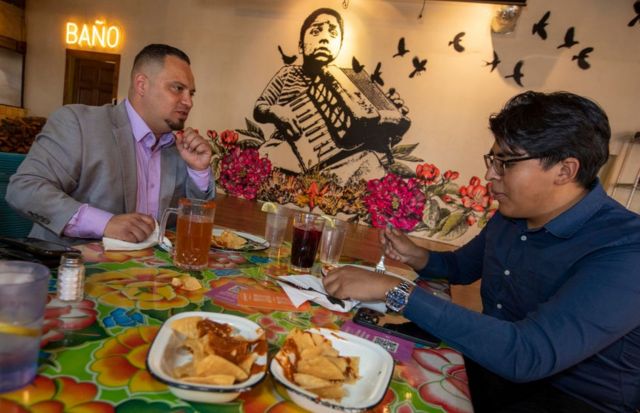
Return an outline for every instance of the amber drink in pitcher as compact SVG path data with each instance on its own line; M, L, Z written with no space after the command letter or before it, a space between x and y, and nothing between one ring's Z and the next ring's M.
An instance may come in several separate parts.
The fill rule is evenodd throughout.
M207 201L187 198L182 198L179 202L178 208L169 208L165 210L162 217L159 242L162 243L169 215L173 213L177 214L177 223L175 244L172 251L174 263L178 268L189 270L201 270L207 267L215 213L215 202L211 200Z

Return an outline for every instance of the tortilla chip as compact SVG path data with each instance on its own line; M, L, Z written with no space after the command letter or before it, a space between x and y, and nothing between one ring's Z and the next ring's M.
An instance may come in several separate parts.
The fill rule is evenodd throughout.
M203 318L195 316L193 317L187 317L175 320L171 324L171 328L175 331L188 338L198 339L199 335L197 325L197 323Z
M323 379L332 380L344 380L345 376L336 365L323 356L319 356L307 359L301 359L298 363L298 372L310 374Z
M227 360L217 355L209 355L204 358L194 363L196 368L196 376L205 376L215 374L231 375L240 380L245 380L248 378L248 374L238 366Z
M294 373L294 381L303 388L309 390L324 387L330 386L334 383L328 380L322 379L312 375L301 373Z
M248 375L250 375L251 369L255 361L258 357L257 353L253 352L254 353L249 353L245 359L240 362L238 366Z
M219 236L212 236L212 243L217 246L222 248L239 249L243 247L246 244L247 240L239 236L234 233L229 231L224 230Z

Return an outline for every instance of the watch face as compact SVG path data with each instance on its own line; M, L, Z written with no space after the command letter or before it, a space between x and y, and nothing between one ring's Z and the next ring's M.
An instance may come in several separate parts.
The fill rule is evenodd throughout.
M399 311L404 308L407 302L408 298L408 293L396 287L389 292L386 299L386 303L387 307L393 311Z

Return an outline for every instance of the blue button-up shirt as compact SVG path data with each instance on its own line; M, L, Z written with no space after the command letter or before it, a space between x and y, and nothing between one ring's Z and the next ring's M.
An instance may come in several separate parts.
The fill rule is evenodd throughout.
M513 382L525 382L546 378L556 387L605 411L616 412L633 411L640 406L640 216L629 211L606 195L598 182L581 201L541 228L528 230L525 220L508 218L497 213L477 237L455 252L431 253L428 264L420 273L420 277L445 277L453 284L467 284L481 278L482 314L466 309L433 296L420 289L414 291L405 310L406 316L486 368Z

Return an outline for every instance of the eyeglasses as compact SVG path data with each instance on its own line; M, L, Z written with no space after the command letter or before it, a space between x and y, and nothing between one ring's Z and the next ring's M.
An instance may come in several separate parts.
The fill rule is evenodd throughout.
M517 158L507 159L501 159L490 153L483 156L487 169L493 168L497 175L504 176L505 171L511 164L527 160L535 159L539 159L539 156L529 156Z

